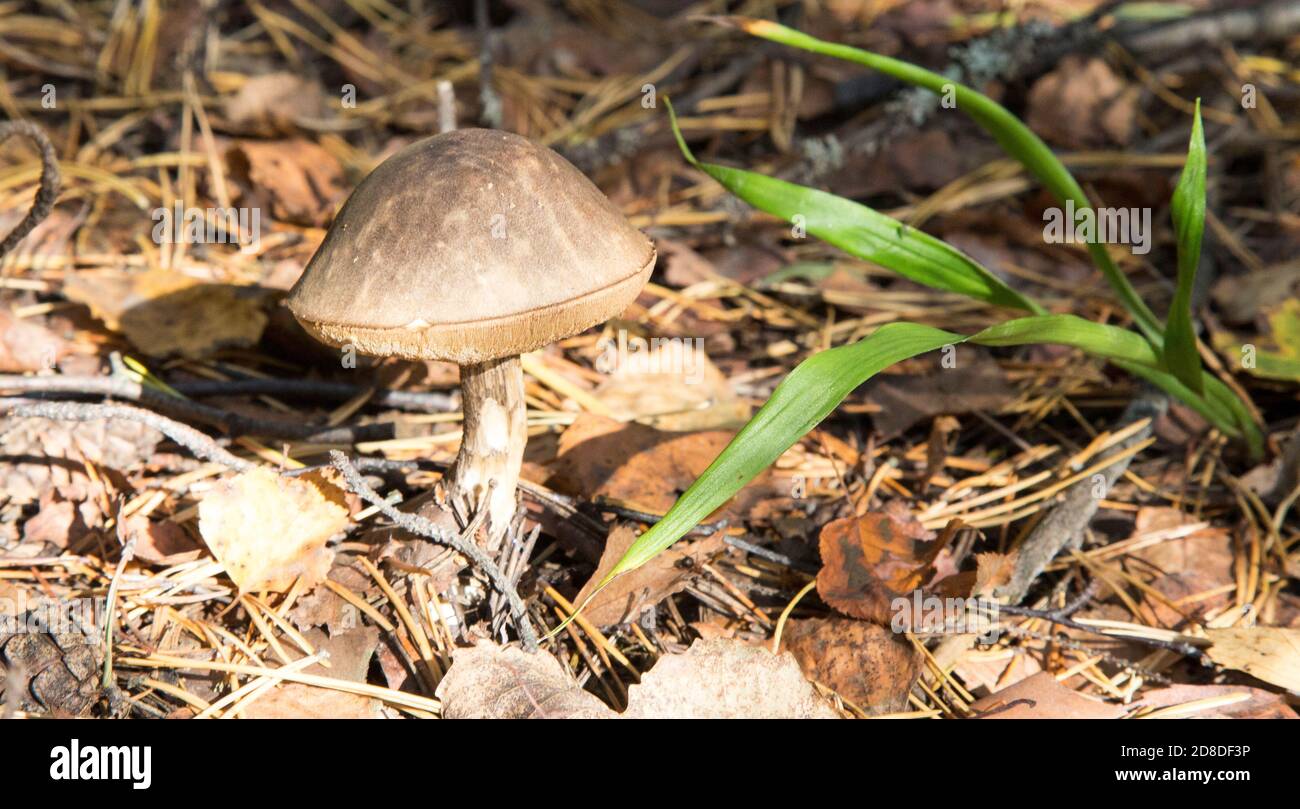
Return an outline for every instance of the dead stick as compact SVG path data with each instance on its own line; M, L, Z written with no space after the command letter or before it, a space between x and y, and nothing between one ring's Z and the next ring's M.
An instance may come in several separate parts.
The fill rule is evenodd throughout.
M55 150L42 128L26 121L7 121L0 124L0 144L15 135L24 136L35 142L41 152L42 168L38 191L26 216L0 243L0 258L7 254L15 245L48 216L57 198L62 183Z
M1068 545L1076 543L1098 508L1100 500L1095 496L1093 479L1086 478L1066 489L1062 501L1038 523L1020 547L1011 580L996 591L998 598L1014 605L1022 600L1033 583L1051 561ZM1169 400L1157 391L1145 390L1130 403L1121 417L1119 427L1145 418L1153 420L1164 413ZM1119 459L1104 471L1105 491L1109 490L1127 469L1132 456L1128 455ZM1123 453L1126 448L1147 438L1153 428L1149 424L1112 448L1107 455L1113 456Z
M115 419L133 421L154 428L201 459L221 464L237 471L249 471L257 465L238 457L218 445L214 439L191 427L151 411L126 405L71 402L43 402L26 399L0 398L0 412L15 416L80 422L104 419Z

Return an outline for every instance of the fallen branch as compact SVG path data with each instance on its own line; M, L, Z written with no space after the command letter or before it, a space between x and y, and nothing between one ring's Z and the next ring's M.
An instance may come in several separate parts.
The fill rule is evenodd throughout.
M363 440L382 440L393 437L393 426L388 423L331 427L281 419L257 419L158 391L123 376L73 376L67 375L21 376L0 376L0 390L33 394L102 396L130 401L187 420L219 428L231 434L269 436L327 443L352 443Z
M366 389L362 386L346 383L290 379L237 379L224 381L208 380L169 383L171 387L183 395L196 397L215 396L268 395L344 401L353 398ZM453 412L459 408L454 397L447 393L402 391L376 387L369 401L373 405L408 411L426 413Z
M214 439L189 426L148 410L126 405L71 402L45 402L14 398L0 398L0 413L15 416L79 422L107 419L126 420L144 424L157 430L173 441L189 450L198 458L226 466L237 471L247 471L255 468L256 464L238 457L218 445Z
M1068 545L1077 544L1100 504L1094 493L1094 481L1086 477L1065 490L1062 501L1036 525L1019 548L1015 568L1010 581L996 591L996 595L1010 604L1016 604L1024 598L1032 584L1051 561ZM1157 391L1147 389L1132 400L1119 420L1119 427L1144 419L1153 421L1165 411L1169 401ZM1152 424L1148 424L1110 449L1107 457L1123 455L1104 471L1105 489L1109 490L1128 468L1132 455L1125 455L1123 450L1147 438L1152 430Z
M7 254L16 244L49 215L60 191L61 180L56 151L41 127L26 121L7 121L0 124L0 144L16 135L27 137L37 145L41 153L42 169L37 193L27 214L0 243L0 258Z

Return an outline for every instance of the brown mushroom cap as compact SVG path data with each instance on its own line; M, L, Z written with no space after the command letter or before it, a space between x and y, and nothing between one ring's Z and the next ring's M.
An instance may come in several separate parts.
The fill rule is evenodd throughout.
M554 152L517 135L495 130L464 129L420 140L387 159L362 182L347 201L288 298L288 306L299 321L323 343L353 346L365 354L472 363L524 353L580 332L621 312L638 294L654 266L655 248L580 171Z

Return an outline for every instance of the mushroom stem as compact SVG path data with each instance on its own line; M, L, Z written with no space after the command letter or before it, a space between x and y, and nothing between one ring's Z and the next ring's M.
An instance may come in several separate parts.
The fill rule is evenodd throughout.
M457 459L451 473L450 496L471 514L486 500L488 526L488 547L495 547L507 529L516 511L515 491L527 438L523 374L518 355L460 367L463 414L463 436Z

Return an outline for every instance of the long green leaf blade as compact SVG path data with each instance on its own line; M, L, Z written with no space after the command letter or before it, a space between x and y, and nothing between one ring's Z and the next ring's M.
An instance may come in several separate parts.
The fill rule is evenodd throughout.
M605 581L642 565L675 542L736 493L828 415L853 390L881 370L897 362L949 345L963 342L963 336L916 324L891 322L860 341L815 354L799 364L775 390L770 398L658 523L636 540Z
M1048 343L1072 346L1106 359L1127 361L1158 369L1161 365L1160 357L1153 347L1139 335L1127 329L1095 322L1072 315L1060 314L1015 319L992 326L970 337L970 341L984 346L1014 346L1039 343Z
M1076 212L1092 208L1091 203L1079 183L1045 143L1007 109L972 88L957 83L946 77L909 63L849 46L825 41L770 21L739 17L715 18L718 22L736 26L752 35L800 49L859 64L941 95L952 89L958 107L991 135L1005 151L1020 161L1063 205L1072 200ZM1089 253L1145 336L1158 346L1161 342L1164 328L1109 255L1104 244L1092 239L1087 244Z
M999 324L968 337L917 324L889 323L860 341L816 354L801 362L776 389L771 397L657 524L636 540L599 587L638 567L669 547L735 494L831 412L856 387L891 364L948 345L970 342L988 346L1008 346L1049 343L1073 346L1109 360L1182 399L1229 436L1240 435L1233 412L1220 401L1195 394L1164 368L1159 354L1141 336L1127 330L1069 315L1030 316Z
M693 165L715 179L732 193L755 207L791 222L799 222L806 227L806 232L854 256L869 261L928 287L951 292L1003 306L1038 313L1044 312L1041 306L1011 288L989 270L947 243L856 202L831 194L748 171L698 161L688 147L677 125L671 102L666 100L673 129L684 157Z
M1199 393L1203 390L1201 361L1197 346L1191 311L1193 290L1200 257L1206 210L1206 151L1198 98L1186 162L1172 199L1172 214L1177 240L1177 285L1166 324L1164 353L1168 367L1185 385Z

